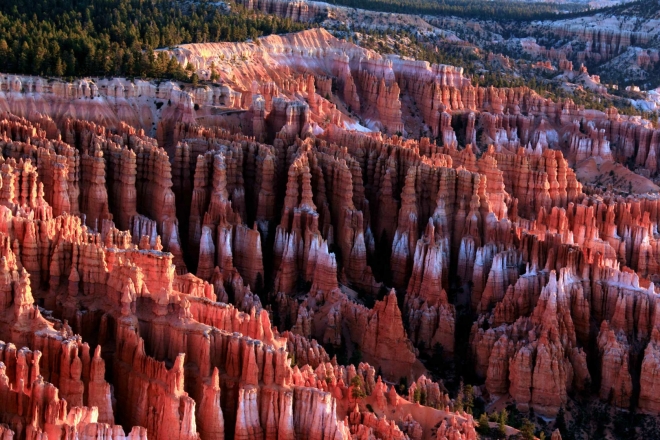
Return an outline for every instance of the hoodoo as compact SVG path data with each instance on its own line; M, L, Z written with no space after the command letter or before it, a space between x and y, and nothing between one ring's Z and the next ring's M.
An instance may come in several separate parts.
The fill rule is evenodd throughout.
M174 6L167 22L161 0L152 1L152 24L118 0L116 26L101 32L91 10L63 13L61 28L85 30L87 37L42 47L39 38L18 40L0 31L0 66L16 74L0 74L0 439L5 440L293 440L464 440L571 436L652 438L660 406L660 133L655 119L630 107L655 96L630 88L623 107L595 71L608 64L636 62L629 75L652 72L660 62L650 43L659 37L648 16L632 29L624 19L617 30L605 15L515 21L523 30L482 20L438 15L447 5L422 1L424 16L388 12L386 0L380 13L303 0L259 0ZM470 69L438 63L471 59ZM34 12L33 27L47 14L41 4ZM471 39L489 38L484 54ZM84 40L89 57L70 45ZM402 32L403 18L418 30ZM503 47L521 60L495 52ZM0 4L0 16L15 14ZM108 44L118 55L105 57Z

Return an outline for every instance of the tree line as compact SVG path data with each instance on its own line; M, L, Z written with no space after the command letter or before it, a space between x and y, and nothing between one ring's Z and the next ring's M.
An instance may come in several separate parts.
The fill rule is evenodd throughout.
M442 16L454 16L484 20L524 22L543 20L557 20L582 17L596 14L611 15L621 15L641 17L658 17L657 0L637 0L617 5L600 8L592 8L587 4L575 1L563 3L539 2L527 2L523 0L327 0L332 4L368 10L384 12Z
M560 14L565 11L576 12L585 10L584 5L577 4L529 3L519 1L497 0L329 0L328 3L356 8L384 12L444 16L454 16L490 20L505 20L528 21L532 20L557 19Z
M136 77L165 77L184 78L188 74L179 63L164 54L153 52L156 48L173 46L183 43L197 43L246 40L264 35L298 31L306 28L304 24L247 10L232 3L227 9L217 2L202 0L191 3L169 0L2 0L0 4L0 72L52 76L95 76L118 75Z

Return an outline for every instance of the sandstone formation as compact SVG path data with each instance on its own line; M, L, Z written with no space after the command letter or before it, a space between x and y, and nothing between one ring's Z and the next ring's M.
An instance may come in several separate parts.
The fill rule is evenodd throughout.
M351 325L363 339L351 341L388 376L413 375L415 349L407 338L394 292L372 310L354 303L339 290L339 267L346 265L329 252L328 239L334 247L333 229L346 241L348 259L363 268L352 275L355 285L379 290L374 280L365 284L364 275L371 273L366 259L373 242L354 203L368 207L363 188L352 185L351 171L333 156L306 142L286 156L284 148L259 144L245 137L217 131L206 138L206 147L187 183L179 181L177 191L193 190L190 224L199 227L198 255L192 262L198 276L188 273L179 230L173 180L182 178L180 155L171 166L165 152L156 148L155 141L123 124L113 132L90 122L67 119L62 127L71 143L45 137L27 119L6 115L13 127L4 134L25 153L18 161L9 154L3 157L4 185L1 270L4 274L0 331L5 389L0 410L14 436L62 438L72 431L84 437L112 435L135 438L287 438L316 436L329 439L350 438L353 430L405 437L405 432L421 432L450 419L456 436L474 438L474 424L469 418L437 409L423 427L409 416L403 431L389 422L385 432L380 415L350 424L343 414L350 392L346 386L356 374L361 374L370 394L388 389L367 363L357 371L332 362L320 344L296 334L274 330L259 297L272 283L268 270L275 274L274 282L285 296L293 294L299 278L309 280L315 290L309 309L297 309L297 332L311 336L306 319L325 312L312 302L334 294L339 312L334 324L340 331L333 343L342 344L341 325ZM275 182L281 164L291 163L280 225L274 233L277 185L270 181L253 186L257 168L268 167ZM265 267L260 243L272 243L281 236L288 241L275 267ZM410 404L404 398L380 398L380 411ZM338 202L345 208L343 226L335 225L329 207ZM201 145L202 138L186 138L181 142ZM313 190L327 180L328 194ZM128 230L118 230L113 219L121 219ZM52 310L43 316L35 301ZM58 216L46 200L58 201ZM21 129L30 127L31 136L19 137ZM69 163L75 164L72 179L67 179ZM73 204L80 206L81 216L71 214ZM217 301L232 297L237 307ZM327 333L319 320L315 332ZM266 251L279 256L278 245ZM348 181L338 179L342 168ZM253 229L243 222L253 219ZM188 238L196 239L196 227Z
M509 398L521 410L552 418L576 395L598 390L598 398L614 406L658 414L658 361L660 354L660 240L657 233L660 205L658 194L623 194L582 185L574 168L591 160L601 165L631 161L649 177L657 175L660 132L646 120L581 108L569 100L551 101L526 88L482 88L471 84L457 68L380 55L334 38L320 29L248 43L180 46L173 52L200 71L240 53L249 61L221 79L222 87L184 91L175 85L111 80L64 82L2 76L0 103L7 111L0 116L0 341L0 419L17 438L107 437L171 439L451 439L476 439L473 417L450 409L456 404L420 361L438 353L446 359L465 355L486 403ZM287 2L250 2L249 7L302 17L318 14ZM132 118L141 95L166 102L157 119ZM416 103L429 136L414 140L406 127L410 102ZM95 113L70 114L54 103L94 96ZM412 383L398 395L396 383ZM413 402L423 391L425 407ZM460 321L474 317L470 330Z

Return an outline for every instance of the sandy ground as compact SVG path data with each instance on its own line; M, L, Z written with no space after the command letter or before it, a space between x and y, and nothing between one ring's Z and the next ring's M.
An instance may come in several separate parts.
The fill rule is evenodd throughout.
M605 161L600 163L594 158L589 158L577 164L575 168L577 177L581 182L586 183L596 184L604 188L610 186L621 191L639 194L660 191L660 187L648 179L631 171L621 164L610 161Z

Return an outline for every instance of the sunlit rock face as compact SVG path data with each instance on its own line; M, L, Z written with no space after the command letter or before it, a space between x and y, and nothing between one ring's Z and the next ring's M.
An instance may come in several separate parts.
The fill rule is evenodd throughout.
M251 70L224 70L219 87L117 80L82 80L73 84L1 75L0 172L0 412L3 436L58 438L75 434L88 438L226 439L477 438L472 416L456 411L442 383L433 382L420 357L468 355L485 400L509 395L519 408L553 418L574 394L597 389L599 398L616 406L657 414L658 325L657 293L660 253L657 230L660 202L654 190L660 134L648 121L584 109L569 100L554 102L524 88L475 88L456 68L378 55L317 30L262 39L260 44L187 45L173 50L201 70L242 53ZM612 170L610 177L623 175L621 161L634 161L640 171L624 196L616 187L595 184L593 170ZM425 125L431 138L411 139L407 101L418 106L417 125ZM476 317L469 331L457 328L461 308ZM403 378L413 385L399 395L394 385ZM425 407L414 402L423 391Z

